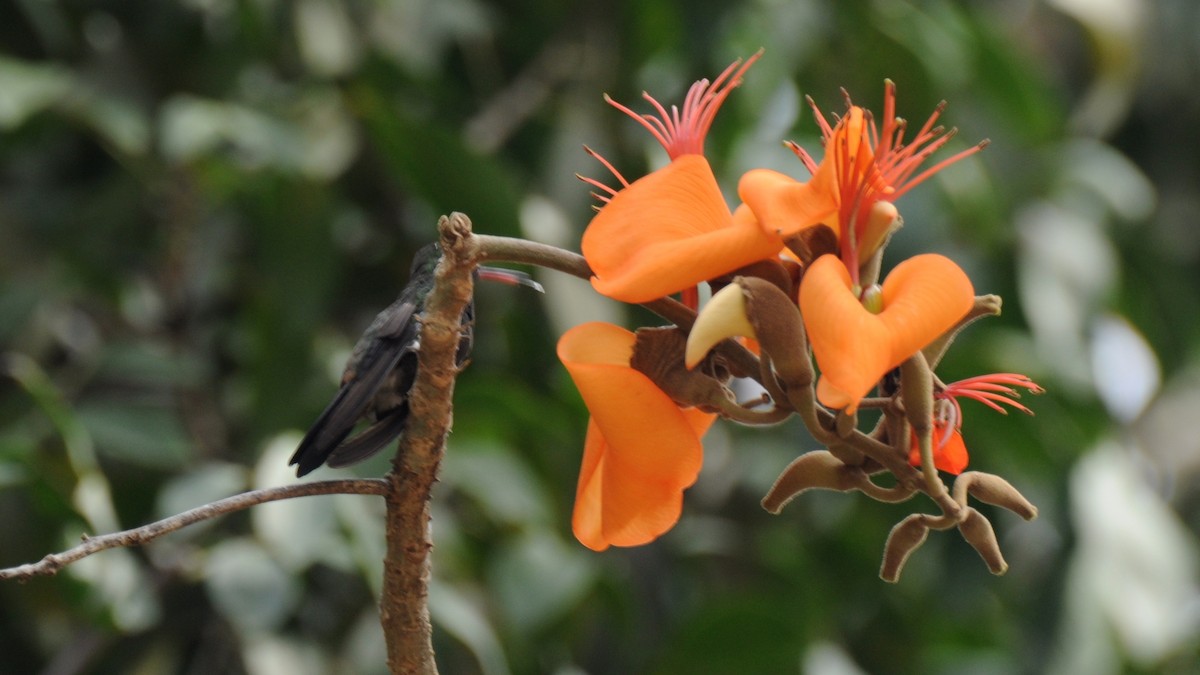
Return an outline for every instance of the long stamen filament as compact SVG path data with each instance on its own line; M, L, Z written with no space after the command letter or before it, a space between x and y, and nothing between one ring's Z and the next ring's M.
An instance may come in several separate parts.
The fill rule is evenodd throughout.
M859 251L859 247L872 245L879 240L867 215L876 201L894 201L938 172L986 147L986 140L922 170L921 165L954 137L956 129L947 130L937 123L946 107L945 101L940 102L909 142L905 143L907 122L895 114L895 83L886 80L882 124L867 110L854 106L847 92L842 92L849 111L845 117L832 116L836 123L833 127L810 96L806 98L822 135L828 161L834 162L832 169L839 207L838 235L841 240L841 254L851 275L855 276L859 261L855 254L869 255L871 251ZM819 166L811 156L793 143L787 144L814 176ZM829 139L834 139L835 148L830 146Z
M669 109L644 91L643 97L653 109L653 114L639 114L605 94L605 99L609 104L638 121L667 152L671 159L688 154L702 154L704 139L721 105L732 90L741 84L741 77L746 71L762 54L761 50L744 61L739 59L726 68L714 81L703 79L694 83L685 94L682 107L672 105Z

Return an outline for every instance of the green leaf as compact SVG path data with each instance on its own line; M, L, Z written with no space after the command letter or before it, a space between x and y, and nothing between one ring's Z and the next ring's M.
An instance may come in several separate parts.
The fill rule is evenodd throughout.
M10 130L17 127L30 117L59 102L72 88L74 79L70 70L56 64L45 63L35 64L9 58L0 57L0 129Z
M244 631L257 631L277 627L289 616L299 599L300 589L296 580L274 561L260 545L246 538L226 540L212 550L205 567L205 586L211 600L226 619Z
M478 443L455 443L444 459L443 479L477 501L490 518L496 522L508 525L518 525L537 522L543 523L553 520L549 499L537 478L517 456L507 453L501 448Z
M476 152L465 143L462 134L434 119L420 119L372 89L360 88L354 92L353 100L365 122L374 145L382 153L390 168L409 190L422 198L439 214L461 211L467 214L481 233L511 236L519 236L517 188L509 170L496 158Z
M431 617L436 627L452 635L466 645L475 657L483 675L507 675L510 671L497 633L480 605L472 600L457 587L433 581L430 586L429 603Z
M144 466L162 469L179 468L185 463L190 453L191 445L187 438L185 430L174 410L151 405L106 400L80 404L76 411L78 419L91 436L98 451L106 455Z
M595 581L596 575L588 553L578 546L570 546L559 537L543 532L532 532L501 547L488 570L489 587L498 599L499 606L510 629L530 635L560 619L575 606Z

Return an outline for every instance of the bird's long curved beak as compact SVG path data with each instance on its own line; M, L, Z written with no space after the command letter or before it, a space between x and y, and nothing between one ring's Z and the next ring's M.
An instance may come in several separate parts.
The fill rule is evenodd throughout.
M481 266L476 269L479 279L503 283L509 285L521 285L529 287L539 292L544 293L544 288L528 274L520 271L501 268L484 266Z

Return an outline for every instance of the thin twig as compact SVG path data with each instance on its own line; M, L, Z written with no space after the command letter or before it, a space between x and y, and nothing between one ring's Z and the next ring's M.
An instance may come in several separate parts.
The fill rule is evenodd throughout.
M517 238L480 234L476 234L471 237L475 255L480 263L495 262L513 262L534 265L556 270L586 280L591 279L592 271L583 256L569 251L545 244Z
M477 234L472 237L475 255L479 262L497 261L521 263L539 266L569 274L585 280L591 280L593 273L585 258L581 255L552 246L516 238ZM696 312L668 296L642 304L648 309L678 326L689 329L695 320Z
M83 535L83 543L64 552L48 555L38 562L0 570L0 580L16 579L23 581L34 577L54 575L64 567L92 554L112 548L141 546L162 536L193 524L268 502L310 496L336 494L357 494L384 495L388 489L386 481L378 479L345 479L303 483L249 491L210 503L138 528L94 537Z

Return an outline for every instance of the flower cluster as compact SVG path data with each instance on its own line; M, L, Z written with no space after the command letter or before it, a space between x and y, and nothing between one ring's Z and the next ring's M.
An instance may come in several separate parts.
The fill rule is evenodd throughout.
M985 147L983 142L925 168L926 161L954 135L937 125L941 105L910 139L906 123L895 115L895 85L886 82L882 123L846 97L847 110L831 124L810 99L824 140L822 160L788 142L809 175L805 181L767 168L751 170L738 180L739 205L729 207L704 152L704 139L718 110L762 52L728 67L716 80L695 82L680 107L666 107L646 93L652 112L643 115L608 98L608 102L643 125L666 150L670 163L632 182L588 148L616 180L616 187L585 177L601 203L580 244L598 292L623 302L644 303L677 294L695 311L700 283L709 283L715 292L691 325L674 329L679 339L648 339L607 323L587 323L563 334L557 350L591 411L573 521L576 537L591 549L644 544L668 531L680 517L683 491L696 480L702 461L701 438L718 415L745 423L773 423L796 413L827 450L805 455L787 469L765 503L779 505L812 486L857 491L892 502L924 491L943 509L940 517L918 514L897 526L885 552L885 570L914 549L904 533L957 526L989 562L1000 557L985 537L975 537L982 515L966 505L966 494L1004 494L990 500L1026 514L1032 509L1002 478L972 472L967 482L976 489L948 491L936 471L959 475L967 465L959 398L968 398L1003 411L1002 404L1030 412L1016 401L1018 390L1041 391L1028 377L1010 374L980 376L945 386L932 371L957 332L973 319L1000 312L998 296L977 296L967 273L944 255L920 254L898 263L879 281L883 249L903 222L894 201L937 172ZM733 376L757 379L767 394L742 406L724 386ZM875 429L859 431L857 413L863 407L883 411ZM869 477L884 470L896 476L895 486L883 489Z

